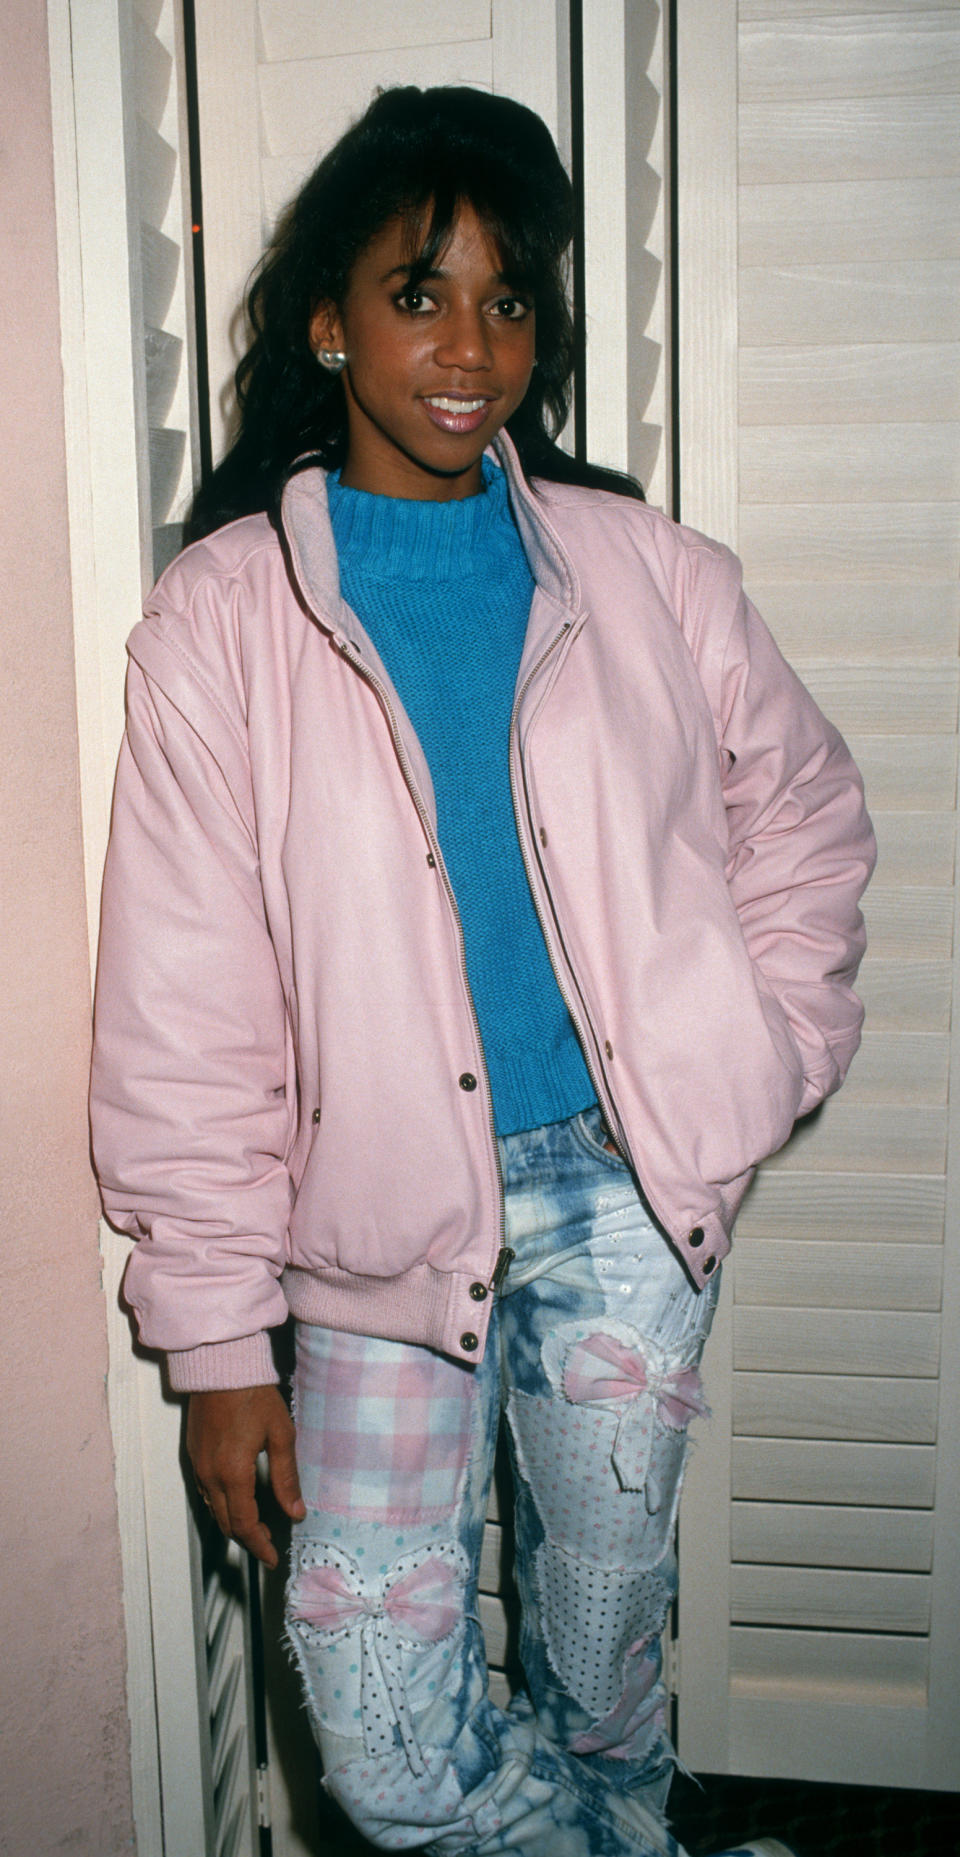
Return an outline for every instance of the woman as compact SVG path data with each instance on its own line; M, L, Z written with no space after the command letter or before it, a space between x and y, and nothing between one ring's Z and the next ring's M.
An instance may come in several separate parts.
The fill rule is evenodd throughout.
M380 1848L595 1857L677 1850L664 1822L672 1768L658 1643L676 1587L673 1536L689 1420L704 1409L698 1370L736 1210L753 1169L842 1078L860 1036L855 978L872 841L848 751L776 652L725 550L647 510L628 481L572 463L552 442L566 411L573 343L563 284L571 191L545 127L520 105L468 90L384 93L319 166L290 211L249 297L255 342L238 372L241 435L195 506L192 546L161 580L131 641L128 714L105 885L93 1098L96 1155L108 1216L139 1239L125 1281L146 1344L166 1350L173 1387L190 1395L187 1448L216 1521L270 1566L278 1557L255 1505L255 1458L266 1449L276 1498L295 1524L288 1625L331 1792ZM524 1688L505 1713L489 1702L475 1579L496 1434L505 1409L515 1473ZM269 1333L292 1311L297 1327L296 1435L277 1385Z

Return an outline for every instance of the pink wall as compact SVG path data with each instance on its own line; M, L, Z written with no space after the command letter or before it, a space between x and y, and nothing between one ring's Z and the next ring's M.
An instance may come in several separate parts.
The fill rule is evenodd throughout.
M2 1263L4 1466L0 1515L0 1848L9 1857L43 1857L60 1850L105 1857L133 1850L118 1533L105 1393L105 1310L99 1276L96 1197L88 1165L85 1102L89 1001L80 834L46 25L38 0L5 0L0 12L0 245L3 307L0 313L0 641L0 777L3 829L0 864L4 933L2 1043Z

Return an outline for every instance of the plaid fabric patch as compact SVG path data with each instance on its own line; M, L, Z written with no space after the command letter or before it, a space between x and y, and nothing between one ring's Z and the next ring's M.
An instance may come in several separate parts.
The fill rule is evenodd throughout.
M457 1504L470 1446L474 1395L472 1376L446 1358L409 1344L351 1335L302 1323L298 1325L295 1401L298 1458L303 1496L309 1509L371 1521L404 1524L445 1519Z

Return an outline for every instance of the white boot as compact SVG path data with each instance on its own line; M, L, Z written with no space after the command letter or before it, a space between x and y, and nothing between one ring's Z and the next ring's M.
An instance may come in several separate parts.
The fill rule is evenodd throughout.
M728 1850L716 1853L714 1857L796 1857L795 1853L777 1839L764 1837L750 1840Z

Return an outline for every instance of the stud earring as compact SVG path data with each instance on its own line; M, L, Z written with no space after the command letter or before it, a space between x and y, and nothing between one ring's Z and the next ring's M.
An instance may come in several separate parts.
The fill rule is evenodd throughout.
M347 357L344 351L322 348L316 351L317 362L329 373L333 375L340 373L346 364Z

